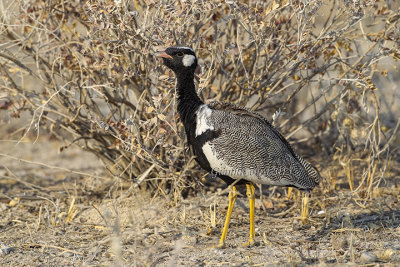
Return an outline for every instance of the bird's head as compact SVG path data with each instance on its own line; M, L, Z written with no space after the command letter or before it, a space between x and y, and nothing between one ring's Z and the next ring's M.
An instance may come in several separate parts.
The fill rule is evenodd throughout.
M190 72L198 74L200 71L196 56L193 49L189 47L181 46L172 46L167 48L163 47L155 47L156 51L157 51L155 55L162 58L165 65L176 73L183 72Z

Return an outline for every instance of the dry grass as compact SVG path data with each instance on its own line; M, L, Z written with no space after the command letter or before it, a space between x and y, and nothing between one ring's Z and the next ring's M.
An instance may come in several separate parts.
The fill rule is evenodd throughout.
M256 264L267 261L316 263L363 262L370 252L383 262L398 261L398 248L387 248L399 234L399 117L400 104L398 92L399 22L398 4L370 1L317 1L231 2L85 1L4 1L0 3L0 120L11 125L2 131L1 175L3 211L8 215L1 220L2 238L27 253L51 253L55 263L117 264L190 263L190 257L196 260L193 264L245 263ZM262 187L256 215L259 241L263 240L256 250L235 250L234 246L247 237L247 216L244 211L235 211L232 226L238 233L229 235L230 248L217 255L206 248L218 235L225 203L220 183L205 175L188 152L182 127L175 111L174 78L152 54L152 47L164 44L190 45L196 50L203 70L197 89L203 99L216 99L247 106L270 118L301 154L319 168L324 180L308 199L295 190ZM49 164L46 157L38 159L38 154L48 152L40 149L28 159L24 153L16 154L8 142L39 142L46 138L62 140L56 143L62 156L75 150L74 146L90 152L104 163L109 174L89 173L82 164L88 164L77 152L71 156L83 162L71 162L66 157L56 166ZM47 174L37 175L25 167L19 174L17 162L25 166L37 166ZM22 241L8 237L8 233L28 237ZM199 251L212 256L211 260L199 255ZM9 263L18 263L10 253ZM238 206L246 207L247 203L239 201ZM89 219L90 227L82 222ZM231 259L224 253L235 255Z
M192 195L174 205L172 197L152 195L149 191L135 187L127 197L126 192L131 185L123 180L116 181L111 177L102 177L100 162L92 154L82 153L78 148L71 148L58 155L55 148L62 144L42 138L36 144L22 143L17 146L11 142L2 143L2 147L9 150L14 156L26 160L20 163L9 157L2 157L0 204L0 241L14 250L1 258L4 265L131 265L136 266L159 265L191 265L250 264L261 265L266 262L278 264L287 263L304 265L308 264L368 263L389 263L398 264L400 260L400 248L398 244L400 221L399 203L400 187L396 178L400 173L399 163L394 163L396 171L387 174L388 186L378 188L373 199L364 201L344 187L328 197L318 192L309 198L307 223L303 225L304 216L301 212L304 208L301 196L295 189L288 199L285 190L263 189L264 200L257 191L256 208L256 248L244 248L240 245L247 241L249 228L248 213L248 203L244 188L239 190L242 195L238 197L231 221L226 250L217 250L211 247L218 242L228 202L226 196L218 196L219 184L214 184L196 196ZM340 185L345 185L346 180L344 171L339 171ZM68 166L69 170L55 168L61 166ZM36 163L46 162L47 167Z

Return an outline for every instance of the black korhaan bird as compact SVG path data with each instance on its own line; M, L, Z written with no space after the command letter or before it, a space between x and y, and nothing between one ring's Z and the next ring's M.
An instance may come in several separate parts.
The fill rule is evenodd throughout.
M250 235L249 242L244 245L254 245L254 213L255 191L253 183L293 187L306 191L310 191L319 183L319 176L313 168L295 152L284 137L262 116L250 110L227 103L213 102L206 104L202 102L196 92L194 81L196 71L198 64L194 50L188 47L176 47L163 48L158 47L156 55L162 58L165 65L174 71L177 79L178 111L186 132L188 141L199 165L205 170L216 175L222 179L229 185L240 179L236 184L245 183L250 205ZM237 194L236 189L233 185L229 196L229 204L226 219L218 247L224 247L231 215Z

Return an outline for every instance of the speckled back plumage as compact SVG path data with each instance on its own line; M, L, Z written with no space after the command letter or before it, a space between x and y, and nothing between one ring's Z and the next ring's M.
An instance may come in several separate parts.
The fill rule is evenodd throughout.
M242 178L257 183L294 186L306 190L310 190L318 184L319 180L319 176L309 164L297 154L293 150L287 141L282 136L267 120L257 113L247 109L230 104L218 102L212 102L207 105L212 109L212 113L207 117L208 124L212 126L215 131L219 131L218 137L208 142L215 156L228 165L214 171L235 178Z

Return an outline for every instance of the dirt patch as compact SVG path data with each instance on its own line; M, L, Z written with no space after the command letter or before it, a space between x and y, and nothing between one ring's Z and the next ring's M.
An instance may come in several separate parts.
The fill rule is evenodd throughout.
M3 142L0 172L0 213L0 229L1 261L3 265L13 266L32 265L183 265L257 265L290 263L299 265L318 264L359 263L372 264L381 262L400 263L400 221L398 173L389 173L385 184L377 191L375 199L362 202L345 189L329 197L319 196L318 191L311 198L309 223L302 225L300 218L300 199L295 191L289 200L284 189L270 190L264 188L263 200L258 199L256 207L256 246L251 248L241 246L247 239L249 232L248 203L243 190L235 205L225 250L212 247L217 244L227 208L227 195L217 195L218 185L176 203L161 194L155 197L139 187L126 193L131 184L125 181L108 177L97 159L92 155L72 146L61 153L57 152L61 143L41 139L37 144ZM392 166L393 170L399 170L398 166Z

